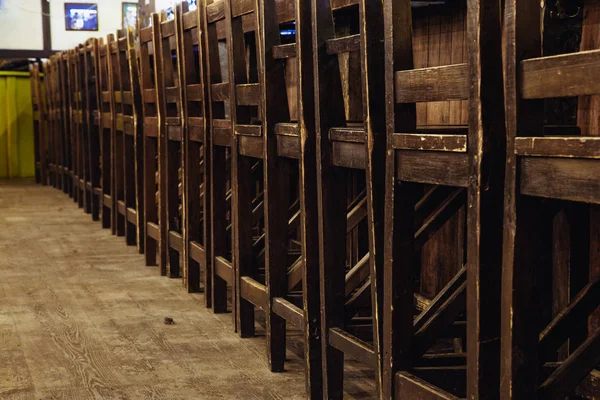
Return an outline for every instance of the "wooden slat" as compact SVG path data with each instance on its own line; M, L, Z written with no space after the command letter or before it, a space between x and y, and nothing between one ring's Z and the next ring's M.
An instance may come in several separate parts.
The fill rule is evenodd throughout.
M168 239L169 247L179 252L183 251L183 242L182 235L179 233L174 231L170 231L168 237Z
M520 78L521 96L526 99L561 97L600 94L600 79L589 79L595 76L600 66L600 49L575 53L529 59L521 62L520 67Z
M517 137L515 141L515 153L519 155L528 156L560 157L571 158L600 158L600 137L587 137L583 136L577 137L549 137Z
M360 34L353 35L327 40L326 43L326 50L329 55L333 55L341 53L356 51L360 50Z
M468 159L466 153L441 152L419 152L408 150L397 150L396 158L398 161L396 167L396 175L397 179L405 181L465 187L468 185L468 172L469 174Z
M139 39L141 43L147 43L151 41L152 39L152 28L153 27L150 26L140 29L138 35L139 35Z
M130 91L122 91L122 100L123 104L132 105L133 103L133 93Z
M181 141L182 137L182 130L180 126L167 126L168 138L169 140L174 141Z
M459 400L459 398L437 387L422 379L407 372L398 372L395 376L395 398L402 399L434 400Z
M521 193L534 196L585 202L600 204L600 166L595 160L583 159L521 157L520 162L521 176L520 183Z
M126 214L126 206L124 202L125 201L119 200L117 202L117 207L118 213L125 216Z
M329 129L329 136L330 140L335 141L357 143L366 143L366 136L365 132L362 128L348 127L337 127Z
M283 59L292 58L296 57L296 45L295 43L291 43L289 44L277 45L273 47L273 58L276 59Z
M220 256L214 257L214 262L215 274L224 280L231 285L233 282L233 268L231 263L227 260Z
M171 36L175 35L175 25L174 20L171 20L167 21L161 22L160 26L161 32L163 38L167 38Z
M331 0L330 2L332 11L357 5L359 4L359 0Z
M298 124L296 123L279 123L275 125L275 134L279 135L294 136L299 136L298 128Z
M197 262L204 266L205 260L205 253L204 249L202 245L194 241L190 241L190 257Z
M364 364L374 368L377 366L377 359L373 347L367 343L339 328L333 328L329 330L329 345L341 351L346 355L348 355Z
M249 106L257 106L259 102L260 97L259 84L255 83L249 84L240 84L236 85L236 101L238 105Z
M262 137L258 136L244 136L240 135L238 145L239 153L245 156L257 158L263 158L263 152L264 142Z
M467 64L456 64L452 65L399 71L395 72L395 82L396 102L405 103L425 102L468 99L469 93L469 89L467 75Z
M248 301L257 307L263 310L266 308L267 296L266 287L262 284L251 278L247 276L243 276L240 280L240 294L242 298Z
M206 16L208 23L212 23L218 20L225 19L224 6L224 0L217 0L207 6L206 7Z
M201 84L188 84L187 87L186 97L187 101L193 101L202 102L204 97L204 95Z
M296 159L300 158L300 136L281 135L277 135L277 153L280 157L284 157Z
M179 103L180 99L180 91L179 87L169 87L165 88L165 101L168 103Z
M159 226L156 224L152 222L147 222L146 227L146 231L149 237L153 239L158 241L159 239Z
M332 163L337 166L342 167L356 169L366 169L366 153L365 144L360 143L346 142L334 141L333 146Z
M103 203L105 207L112 209L113 207L112 197L110 195L106 194L104 194L104 196Z
M144 120L144 126L143 131L145 136L148 137L158 137L158 118L156 117L145 117Z
M201 117L188 117L188 130L189 140L200 142L204 142L204 119Z
M225 82L221 83L211 84L211 97L212 101L216 101L218 102L225 101L229 100L229 84L228 82Z
M137 211L133 208L130 207L126 209L128 223L129 222L133 224L137 224Z
M395 133L392 137L392 145L394 149L415 150L444 151L445 152L466 152L467 148L467 140L466 135L461 135L429 134L425 135L421 134L413 134Z
M290 302L283 298L278 297L273 299L272 311L286 320L299 329L304 329L305 323L303 310Z
M237 124L236 127L235 131L236 135L247 136L261 137L262 135L262 126L260 125L249 125Z
M254 1L250 0L236 0L231 3L231 9L232 17L236 17L248 14L254 11Z
M195 11L190 11L183 14L182 19L183 30L189 30L194 28L198 26L198 13L194 10Z

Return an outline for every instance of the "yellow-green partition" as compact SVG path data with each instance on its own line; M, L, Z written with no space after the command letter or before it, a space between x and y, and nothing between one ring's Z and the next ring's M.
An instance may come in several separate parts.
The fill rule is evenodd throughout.
M0 71L0 178L12 177L33 177L35 173L33 115L29 72L14 72Z

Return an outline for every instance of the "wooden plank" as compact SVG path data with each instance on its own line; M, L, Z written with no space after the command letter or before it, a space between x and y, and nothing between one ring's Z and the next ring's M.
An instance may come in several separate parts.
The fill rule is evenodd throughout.
M252 83L248 84L236 84L236 101L238 105L247 106L257 106L260 98L259 93L260 86L256 83Z
M337 141L333 142L332 163L337 166L342 167L356 169L365 169L367 160L366 159L367 155L366 152L365 145L360 143L342 142Z
M520 65L520 93L523 98L529 99L591 95L600 93L600 81L588 78L594 75L600 66L600 50L590 50L575 53L544 57L534 58L522 61Z
M395 74L395 84L396 102L403 103L425 102L449 100L459 100L468 99L469 93L469 89L467 77L467 64L457 64L453 65L398 71Z
M396 150L397 163L396 170L396 175L397 179L405 181L465 187L468 185L468 159L467 155L462 153L442 152L423 152L407 150Z
M170 20L162 22L160 24L161 35L163 39L175 35L175 21L173 20Z
M263 138L255 136L241 136L241 134L238 138L238 147L240 154L245 156L257 158L263 158Z
M281 157L286 157L296 159L300 159L300 151L301 145L299 136L281 135L277 134L277 154Z
M118 213L125 216L126 214L126 206L124 201L122 200L118 200L117 205L117 207Z
M292 58L296 57L296 43L288 43L290 44L277 45L273 47L273 58L276 59L283 59Z
M366 134L363 128L347 127L341 127L339 128L331 128L329 131L329 136L330 140L335 141L347 142L356 143L366 143Z
M186 87L187 91L186 92L186 100L188 101L203 102L204 100L203 86L199 83L194 83L196 84L188 84Z
M131 223L132 224L137 225L137 213L136 209L129 207L128 207L126 212L127 214L127 221Z
M351 52L360 50L360 34L352 35L326 40L326 50L329 55L335 55L337 54Z
M206 18L208 23L212 23L225 18L224 7L224 0L217 0L212 3L206 6Z
M169 231L168 238L168 243L170 248L180 252L183 250L183 239L181 234L177 232L173 231Z
M394 149L415 150L444 151L442 152L459 152L463 153L467 151L467 140L466 135L459 135L429 134L425 135L419 134L415 134L395 133L392 138L392 145Z
M215 274L221 278L229 284L233 284L233 268L231 262L227 260L221 256L217 256L214 260L215 264L214 266L215 270Z
M344 354L349 356L372 368L377 367L377 359L373 347L367 343L339 328L331 328L329 334L329 345L343 352Z
M240 279L240 296L251 303L255 306L263 310L266 308L267 297L266 286L260 283L252 278L248 276L242 276Z
M212 101L220 102L229 100L229 82L222 82L224 83L219 83L211 84L211 97Z
M146 227L146 232L149 236L155 240L159 240L160 234L160 230L159 226L155 223L151 222L147 222Z
M517 137L515 140L515 150L516 154L525 156L562 157L569 158L592 158L596 159L600 158L600 137L587 137L583 136L577 137Z
M407 372L398 372L395 376L395 394L396 398L403 399L428 400L459 400L459 398L437 387L418 377Z
M231 10L232 18L234 18L247 14L254 12L254 1L250 0L237 0L231 3Z
M521 171L520 187L523 194L535 196L600 204L600 181L598 177L600 173L600 165L593 160L585 159L578 159L556 158L550 159L534 157L524 157L519 160Z
M236 135L259 137L263 136L262 135L262 126L260 125L254 125L236 124L236 128L235 131Z
M305 323L303 310L285 299L280 297L277 297L273 299L272 311L283 318L288 322L289 322L295 327L299 329L304 329Z
M194 241L190 241L190 257L194 260L199 263L203 266L205 258L205 252L204 247L200 244Z

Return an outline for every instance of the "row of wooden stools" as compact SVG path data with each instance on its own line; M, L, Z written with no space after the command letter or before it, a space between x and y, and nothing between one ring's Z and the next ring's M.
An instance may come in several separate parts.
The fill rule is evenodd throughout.
M32 83L36 132L36 180L67 192L95 220L144 254L147 265L158 265L162 275L181 279L189 292L204 292L205 304L218 313L232 311L234 330L244 337L254 336L256 326L265 328L269 369L284 371L287 333L293 329L303 342L307 397L335 399L344 397L344 358L360 362L373 378L374 396L387 399L557 399L599 396L600 322L600 137L595 137L600 89L600 50L543 57L539 0L471 0L426 6L405 0L207 0L191 12L185 4L176 6L174 20L158 14L132 28L54 55L42 67L32 66ZM551 126L545 120L545 98L578 98L577 125Z

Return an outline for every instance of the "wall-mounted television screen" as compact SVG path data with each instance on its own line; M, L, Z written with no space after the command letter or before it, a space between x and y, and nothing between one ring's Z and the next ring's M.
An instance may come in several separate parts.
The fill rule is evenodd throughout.
M96 3L65 3L65 18L66 30L73 31L98 31L98 11Z

